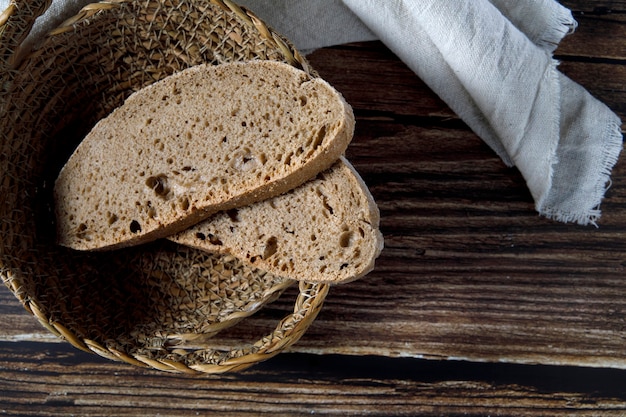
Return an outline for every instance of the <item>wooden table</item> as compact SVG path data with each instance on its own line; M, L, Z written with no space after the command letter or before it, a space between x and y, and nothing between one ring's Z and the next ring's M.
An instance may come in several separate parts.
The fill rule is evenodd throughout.
M241 373L215 377L191 378L137 368L80 352L46 332L3 285L0 290L0 415L67 416L165 415L170 416L223 415L449 415L626 415L626 161L617 164L598 228L559 224L539 217L519 172L506 166L450 110L381 43L372 42L322 49L309 56L313 66L343 93L355 109L358 130L347 155L361 173L380 206L386 246L374 272L360 281L332 288L321 315L301 341L288 352ZM566 38L557 51L561 70L626 118L626 1L569 0L562 3L574 10L580 25L576 33ZM270 315L288 306L293 290L262 314Z

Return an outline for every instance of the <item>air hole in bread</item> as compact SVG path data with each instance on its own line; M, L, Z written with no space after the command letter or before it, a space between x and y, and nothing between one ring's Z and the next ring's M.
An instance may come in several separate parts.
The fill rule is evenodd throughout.
M129 230L133 233L138 233L142 231L141 224L136 220L132 220L130 223Z
M165 197L169 193L169 189L167 183L168 177L164 174L160 174L158 175L149 177L146 181L146 186L153 190L156 195L160 197Z
M115 213L108 213L108 224L111 225L115 223L119 218Z
M315 150L316 149L322 144L327 133L327 129L325 125L320 128L320 129L317 133L317 134L314 141L313 140L312 146Z
M285 159L284 164L285 165L290 165L292 161L293 153L294 152L290 152Z
M231 210L227 210L226 213L229 217L232 222L239 222L240 220L238 216L239 215L239 211L236 209L229 209Z
M158 138L156 139L155 139L153 143L156 150L163 151L164 149L164 144L160 141L162 140Z
M88 227L83 223L81 223L78 228L78 232L76 234L77 238L83 240L87 241L91 241L91 236L89 232Z
M198 231L195 235L196 238L202 241L205 241L206 239L206 235L203 233L199 232Z
M179 199L179 205L182 210L185 211L189 210L190 206L190 202L188 198L189 197L183 197Z
M253 154L248 148L241 149L243 150L238 151L231 157L230 166L236 170L245 172L253 170L259 167L265 163L267 159L266 156L258 157Z
M208 238L210 243L214 245L219 246L223 245L223 242L216 236L212 234L208 234Z
M350 231L345 231L347 232L343 232L340 236L339 243L340 247L345 248L347 248L353 245L354 232Z
M334 211L333 207L328 203L328 200L326 196L322 195L322 203L324 208L328 214L333 215Z
M278 245L277 238L273 236L266 241L266 243L263 255L263 259L265 260L276 254L278 249Z

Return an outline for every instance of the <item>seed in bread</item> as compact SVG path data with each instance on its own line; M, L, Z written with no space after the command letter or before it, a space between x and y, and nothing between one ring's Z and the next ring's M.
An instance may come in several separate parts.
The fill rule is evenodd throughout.
M339 93L324 81L286 64L270 61L249 61L214 66L200 65L172 75L131 95L125 103L96 125L77 148L59 174L54 190L57 220L58 242L62 245L83 250L112 249L154 240L183 230L216 212L242 206L283 193L301 184L332 165L346 149L353 135L354 117L350 107Z
M241 208L215 214L204 221L170 238L177 243L212 252L233 255L275 275L307 281L336 283L353 281L373 270L375 260L382 250L383 240L379 228L379 212L371 194L356 171L346 159L342 158L335 165L299 187L285 194Z

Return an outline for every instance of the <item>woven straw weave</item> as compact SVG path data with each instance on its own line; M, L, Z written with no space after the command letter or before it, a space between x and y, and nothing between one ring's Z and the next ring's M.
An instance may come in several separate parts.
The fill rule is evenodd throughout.
M315 74L293 47L249 12L226 0L114 0L89 5L28 51L21 46L34 21L49 5L49 0L15 0L0 18L0 192L5 200L0 206L0 277L22 303L47 328L79 348L112 359L168 371L195 373L218 373L242 369L273 356L297 341L315 319L329 290L326 284L301 283L292 311L272 329L259 326L262 335L232 346L221 346L218 332L250 316L265 304L276 299L291 282L242 264L236 258L213 255L167 242L157 242L135 248L105 253L83 253L56 246L50 191L60 167L93 124L119 106L132 92L182 69L204 62L216 64L232 61L267 59L285 62Z

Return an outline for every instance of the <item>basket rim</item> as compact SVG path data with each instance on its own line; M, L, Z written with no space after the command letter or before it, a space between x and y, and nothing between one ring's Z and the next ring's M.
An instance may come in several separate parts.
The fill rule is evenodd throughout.
M328 293L330 285L326 283L311 283L299 280L299 292L295 303L293 312L281 320L272 332L253 343L249 352L239 355L235 352L241 351L240 345L227 352L214 349L215 353L221 354L223 358L215 363L201 363L188 366L183 363L165 359L154 359L140 355L131 355L93 340L86 339L82 340L61 323L51 321L45 314L38 301L26 294L18 281L3 277L3 281L29 312L36 317L41 324L51 332L64 339L77 348L109 359L120 360L133 365L148 367L170 372L181 372L191 374L210 374L241 370L261 361L271 358L298 340L318 314ZM28 34L37 18L44 14L52 0L38 0L31 2L31 7L25 7L30 3L26 0L11 0L8 7L0 16L0 42L4 43L7 38L20 39L14 50L10 50L10 43L0 55L0 80L4 87L0 87L0 114L5 108L3 93L7 91L6 84L10 83L12 74L19 70L20 63L26 59L31 51L22 48L22 43ZM300 53L283 38L250 11L237 5L230 0L206 0L209 2L236 16L246 24L253 28L279 51L291 65L310 73L314 71ZM101 12L132 2L134 0L107 0L86 5L76 14L45 35L46 40L59 35L72 32L79 24L97 19ZM275 341L274 333L278 332L287 325L285 333L288 337Z

